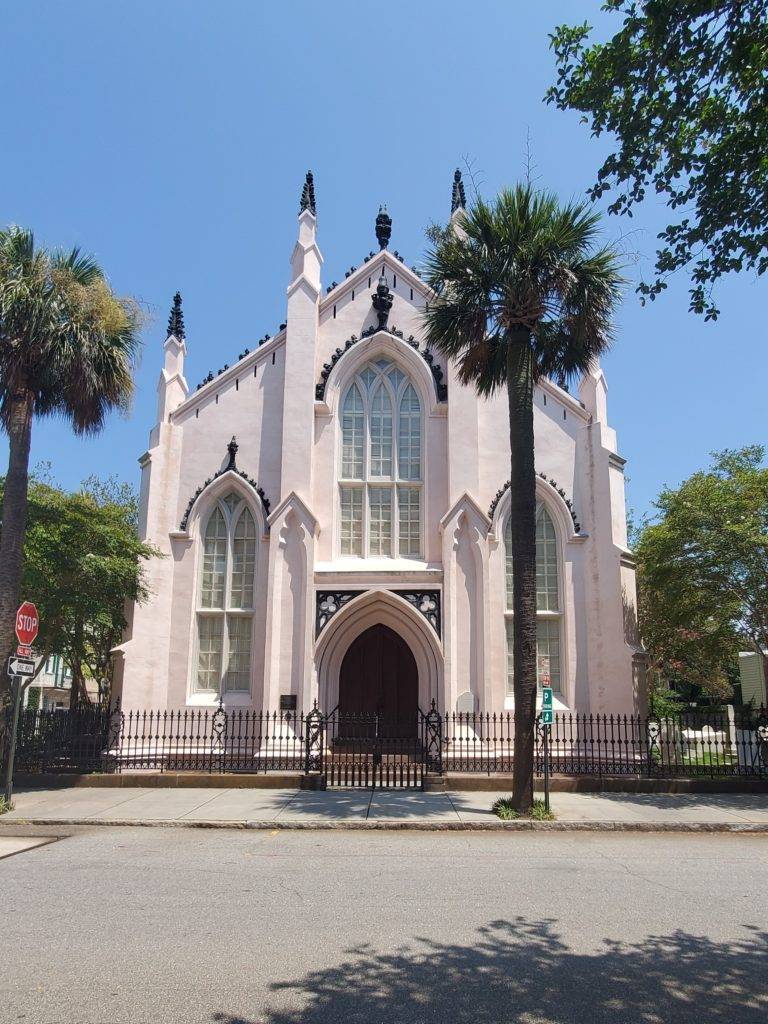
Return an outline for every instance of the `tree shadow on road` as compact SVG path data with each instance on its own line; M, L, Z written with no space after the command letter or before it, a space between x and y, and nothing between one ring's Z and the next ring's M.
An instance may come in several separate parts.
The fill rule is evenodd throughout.
M478 930L473 945L447 944L416 938L395 952L378 952L369 945L349 949L345 960L291 981L274 982L270 987L272 1007L256 1008L250 1016L213 1015L218 1024L456 1024L551 1024L601 1024L689 1024L763 1024L768 1017L768 933L747 926L738 942L717 942L680 931L664 936L649 936L641 942L604 941L600 950L590 954L574 952L558 936L554 919L533 921L520 917L513 920L497 920ZM627 906L627 916L642 913L642 908Z

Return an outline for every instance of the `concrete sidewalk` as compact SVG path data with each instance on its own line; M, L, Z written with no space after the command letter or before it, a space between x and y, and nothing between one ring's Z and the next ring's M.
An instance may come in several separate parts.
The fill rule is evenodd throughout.
M490 810L499 793L487 792L424 793L420 791L343 789L321 792L217 788L195 789L157 789L135 788L105 789L22 789L14 795L14 810L0 817L0 828L6 834L19 824L81 825L114 824L268 828L419 828L452 829L531 827L531 822L502 823ZM556 823L535 823L535 827L576 829L768 831L768 796L764 794L679 794L557 793L552 794L552 807L556 815Z

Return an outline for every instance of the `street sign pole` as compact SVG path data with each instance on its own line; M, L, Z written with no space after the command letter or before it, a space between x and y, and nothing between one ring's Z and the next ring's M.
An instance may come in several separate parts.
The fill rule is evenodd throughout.
M11 725L4 774L4 796L6 804L10 804L12 798L15 752L17 740L18 726L24 679L31 679L35 676L36 664L34 658L30 657L32 645L38 634L39 628L39 616L36 607L32 602L24 601L18 609L16 615L15 630L18 643L21 647L16 656L8 657L7 672L12 679L12 697Z
M10 806L13 790L13 772L18 729L18 724L22 691L22 676L13 676L12 691L13 698L12 703L11 724L5 768L4 787L4 795L6 806Z
M549 735L551 726L548 724L543 724L543 749L544 771L544 795L545 811L550 812L550 775L549 752Z
M542 681L542 708L540 717L543 734L543 754L545 809L548 813L550 809L550 731L553 720L554 711L553 698L553 690L550 684L549 667L547 663Z

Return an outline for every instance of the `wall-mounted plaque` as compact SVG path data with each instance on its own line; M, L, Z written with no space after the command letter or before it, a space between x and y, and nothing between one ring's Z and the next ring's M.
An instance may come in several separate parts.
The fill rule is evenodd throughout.
M297 711L297 695L293 694L281 694L279 699L280 703L280 711Z

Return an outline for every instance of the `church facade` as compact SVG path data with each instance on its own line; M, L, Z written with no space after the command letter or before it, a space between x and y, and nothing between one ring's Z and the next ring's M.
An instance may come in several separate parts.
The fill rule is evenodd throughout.
M375 226L378 247L339 282L324 289L313 180L308 173L301 200L284 324L192 390L184 377L186 339L179 295L173 303L158 390L157 420L141 464L141 534L167 556L148 564L150 600L132 609L125 641L117 650L116 686L124 708L157 709L219 706L263 710L320 708L393 713L435 702L441 711L500 711L512 707L511 611L509 542L509 432L505 393L484 400L456 380L455 368L422 342L422 310L433 296L421 278L389 245L392 221L382 209ZM641 709L641 653L636 639L634 570L626 535L623 465L607 415L605 376L596 365L573 394L549 380L540 381L535 396L538 638L539 676L554 687L557 708L582 713L627 713ZM459 172L453 188L452 219L464 208Z

